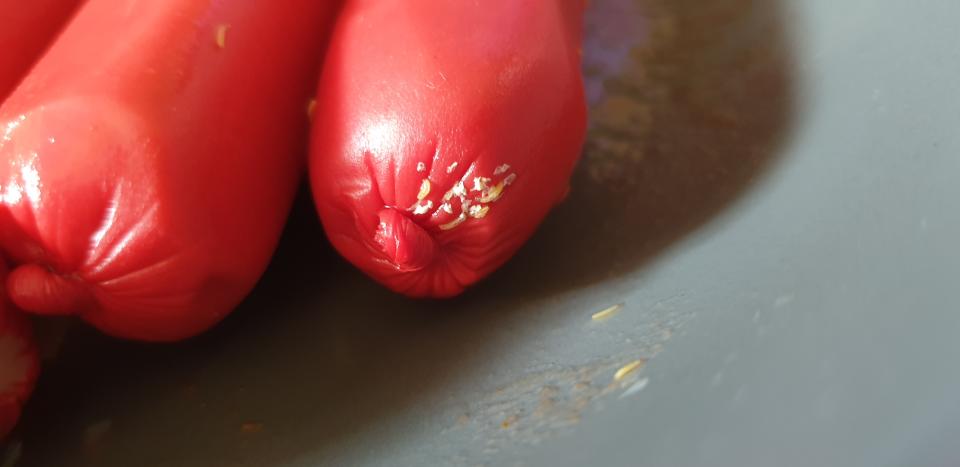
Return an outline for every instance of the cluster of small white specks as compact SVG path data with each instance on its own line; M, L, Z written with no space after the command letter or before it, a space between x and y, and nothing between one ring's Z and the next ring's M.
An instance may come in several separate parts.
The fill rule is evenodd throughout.
M490 187L490 179L486 177L473 177L473 191L483 191Z
M415 215L422 215L431 211L434 205L433 201L429 200L424 201L430 194L432 185L429 180L425 178L422 181L417 196L417 202L408 209Z
M5 142L11 141L11 136L16 129L20 126L20 124L26 120L26 115L21 115L15 120L11 121L6 124L4 130L2 140Z
M491 179L484 177L474 177L473 182L473 186L472 191L477 191L482 192L488 189Z
M470 219L481 219L487 216L491 209L491 204L499 200L504 193L505 188L515 181L517 177L516 173L511 173L494 184L494 178L499 178L510 170L510 164L501 164L495 168L492 177L477 176L472 178L472 185L470 190L465 186L464 180L458 180L453 185L443 196L439 207L439 211L449 215L457 215L452 220L439 226L444 231L453 229ZM433 201L427 199L433 189L429 179L423 178L417 196L417 202L408 209L415 215L422 215L431 212L435 205ZM425 162L417 162L417 172L425 172L427 168ZM452 173L458 166L458 162L452 162L446 169L447 173ZM460 201L459 213L455 209L454 198Z
M413 210L414 215L422 215L428 213L433 207L433 202L427 199L426 203L419 202L414 205Z
M468 196L468 191L462 180L456 182L452 188L443 196L443 203L440 207L443 212L450 214L455 213L451 200L456 196L460 201L460 214L453 220L440 226L442 230L449 230L458 226L470 218L479 219L486 217L491 208L491 204L499 200L502 196L506 187L513 183L517 177L516 173L511 173L495 184L492 177L477 176L472 178L472 186L469 193L479 193L472 198ZM494 169L493 177L501 176L511 169L509 164L501 164ZM448 174L455 169L457 164L453 163L447 168Z
M469 208L469 215L476 219L480 219L486 216L489 211L490 207L482 205L474 205Z
M457 181L454 185L443 197L444 201L448 201L455 196L462 199L468 194L464 186L462 181Z

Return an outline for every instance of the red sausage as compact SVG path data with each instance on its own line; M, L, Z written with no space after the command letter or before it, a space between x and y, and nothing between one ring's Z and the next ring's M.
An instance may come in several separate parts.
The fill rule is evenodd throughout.
M20 415L22 406L32 390L38 376L39 366L39 357L30 332L29 324L22 315L14 312L4 297L2 287L0 287L0 441L4 438L14 426ZM0 260L0 280L6 275L6 267Z
M32 65L54 38L73 13L81 0L0 0L0 103L14 89Z
M261 275L277 243L305 163L306 109L336 1L328 0L88 0L58 40L0 110L0 246L16 266L6 281L11 300L25 311L42 314L78 314L107 333L120 337L151 341L178 340L198 334L222 319L249 291Z
M318 212L331 242L349 261L389 288L409 296L453 296L501 266L531 235L552 206L562 199L582 146L586 124L579 51L583 0L485 0L480 2L439 0L349 0L336 26L319 87L310 163L310 177Z

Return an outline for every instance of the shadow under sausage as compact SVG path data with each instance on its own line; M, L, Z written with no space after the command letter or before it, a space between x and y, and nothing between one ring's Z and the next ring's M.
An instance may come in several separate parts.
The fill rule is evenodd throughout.
M612 77L602 69L587 70L588 89L601 82L606 94L591 110L592 124L583 159L573 179L570 198L550 215L532 241L496 276L483 285L489 289L529 296L547 295L597 283L643 269L644 264L736 202L775 160L791 126L793 107L792 58L781 5L776 1L728 0L667 0L646 2L651 11L646 44L632 50L622 70ZM538 277L534 283L524 277Z
M789 35L780 1L724 0L592 0L584 61L592 113L589 139L568 200L551 214L534 238L506 267L463 296L449 301L413 301L388 293L341 260L327 245L305 189L301 195L273 264L251 297L219 327L197 339L167 347L110 340L84 327L72 329L57 360L49 365L14 440L23 440L22 466L263 466L309 459L311 465L335 465L354 440L401 416L417 404L428 404L490 356L501 353L512 323L531 318L525 304L622 276L640 273L656 256L730 207L771 165L790 129L794 91ZM388 442L404 443L402 434Z

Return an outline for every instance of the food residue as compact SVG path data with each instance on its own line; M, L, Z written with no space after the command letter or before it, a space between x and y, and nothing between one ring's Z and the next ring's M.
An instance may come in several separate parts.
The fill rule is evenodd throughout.
M620 303L615 305L611 306L593 314L590 318L594 321L601 321L609 318L615 315L621 311L624 307L624 303Z
M476 219L480 219L485 217L489 210L489 206L475 205L469 208L469 212L470 216Z
M642 359L638 359L623 366L615 372L614 377L614 381L620 381L628 376L645 365L646 360Z
M422 215L428 213L433 207L433 202L427 199L426 203L422 204L419 202L413 206L413 213L416 215Z
M489 187L489 183L491 182L491 179L486 177L475 177L473 181L473 186L472 190L482 192L486 191Z
M467 216L462 212L457 218L445 224L440 225L440 230L450 230L458 226L467 220Z
M502 196L503 190L505 186L505 182L501 182L501 183L489 188L484 192L479 200L482 203L489 203L497 201Z
M226 45L227 34L230 27L229 25L222 24L217 27L216 31L215 40L217 45L219 49L224 49Z
M431 182L427 179L423 179L417 196L418 201L421 201L428 196L431 190Z

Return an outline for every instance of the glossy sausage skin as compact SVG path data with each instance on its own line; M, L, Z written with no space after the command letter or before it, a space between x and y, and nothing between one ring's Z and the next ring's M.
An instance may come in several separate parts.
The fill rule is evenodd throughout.
M148 341L172 341L193 336L218 322L245 297L262 273L275 248L305 164L306 113L336 2L325 0L164 0L89 0L0 111L0 248L15 266L5 282L12 301L24 311L41 314L77 314L112 336Z
M0 103L13 90L30 68L58 34L60 30L75 11L81 0L0 0Z
M503 265L532 234L550 209L564 197L584 139L586 114L580 68L582 0L486 0L481 2L437 0L355 0L348 2L336 26L319 87L310 160L310 178L317 208L328 237L341 254L370 276L397 292L412 296L448 297L457 294Z

